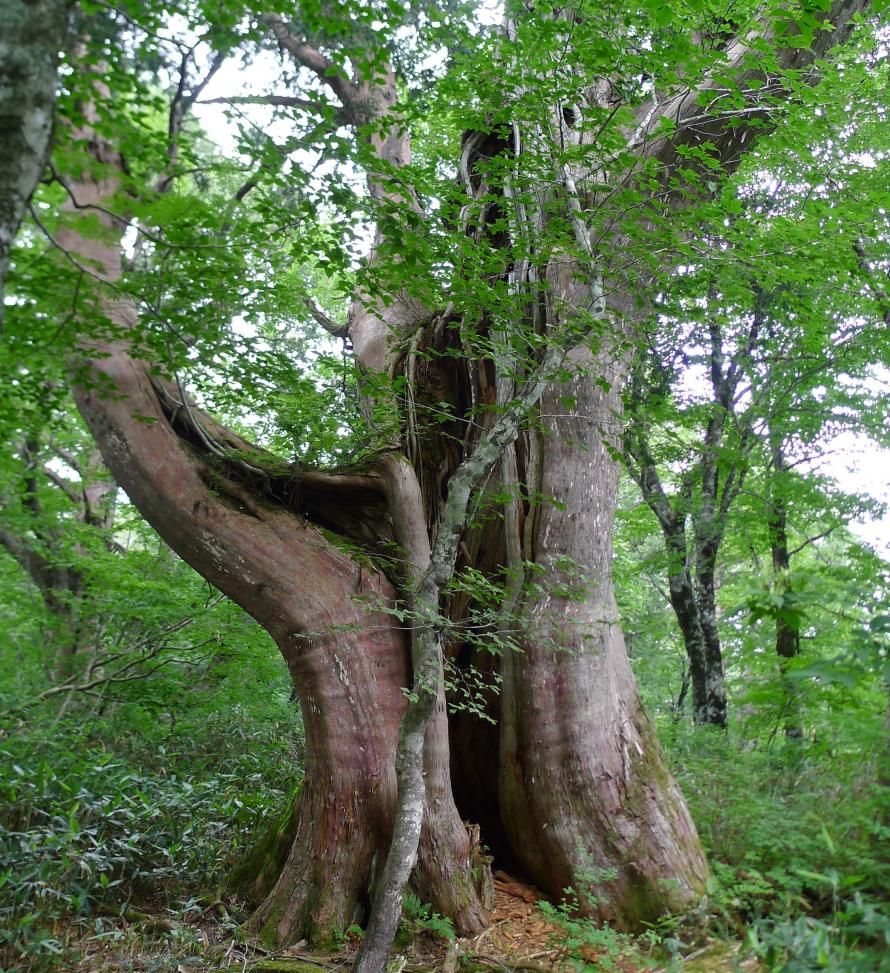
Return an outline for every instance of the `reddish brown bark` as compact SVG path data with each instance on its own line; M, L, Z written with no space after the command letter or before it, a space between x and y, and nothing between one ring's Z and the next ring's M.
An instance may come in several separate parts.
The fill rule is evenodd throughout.
M667 769L651 723L643 711L625 649L611 580L612 520L618 481L617 465L605 443L614 437L618 397L615 388L607 394L584 372L567 387L552 389L541 403L545 429L541 439L541 492L557 502L537 508L525 550L543 572L534 579L541 588L523 601L521 650L503 659L500 789L501 813L514 853L537 885L555 898L572 886L587 911L629 929L664 912L682 909L703 892L708 870L693 823L678 788ZM560 402L567 393L575 397L575 418L561 418Z
M273 637L290 669L302 706L307 739L306 779L297 810L296 836L284 872L258 913L256 924L277 943L308 936L319 941L363 916L391 827L394 797L393 756L407 678L407 640L392 616L368 606L391 601L395 593L386 578L353 560L303 516L239 481L238 467L208 453L190 432L185 417L201 424L210 438L221 433L210 421L200 418L128 353L126 342L90 345L92 359L74 396L115 478L147 520L184 560L252 615ZM479 929L482 915L469 881L469 840L452 802L446 765L433 771L417 881L437 909L452 916L461 932ZM110 285L104 299L107 316L125 332L137 325L133 303L113 289L121 273L119 249L113 233L102 239L82 237L74 225L59 232L59 243L79 260L94 262ZM110 196L113 182L94 183L85 177L71 188L80 206ZM328 491L334 498L343 481L331 476ZM315 475L316 490L326 478Z

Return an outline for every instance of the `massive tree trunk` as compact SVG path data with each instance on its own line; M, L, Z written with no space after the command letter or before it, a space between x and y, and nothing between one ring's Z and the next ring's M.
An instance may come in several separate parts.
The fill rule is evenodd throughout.
M555 500L533 511L534 523L526 535L526 558L538 565L535 588L522 604L521 650L509 653L503 664L500 788L502 817L513 849L528 874L549 894L558 898L566 887L574 888L586 910L627 929L664 912L684 908L704 886L708 870L682 796L664 764L654 730L641 706L626 652L612 586L612 525L619 470L607 444L614 441L618 399L614 369L597 369L614 380L607 393L585 371L567 388L556 386L543 399L544 434L541 438L540 493ZM575 417L558 418L567 391L576 400Z
M369 608L367 602L389 604L395 592L378 572L347 556L305 516L239 483L238 467L220 469L173 419L183 402L158 392L157 385L123 348L108 349L110 355L95 366L123 397L110 399L93 390L77 390L78 404L117 479L140 510L178 554L261 623L276 642L290 670L301 701L307 746L306 780L296 804L297 826L287 865L257 915L256 924L272 941L288 942L305 935L317 942L363 917L392 823L395 784L392 761L407 681L406 637L392 616ZM440 910L452 916L462 932L478 929L481 917L469 883L469 841L446 786L435 784L445 795L427 805L426 847L417 881ZM344 505L362 501L373 509L373 479L346 480L340 495ZM336 496L341 485L334 476L324 491Z

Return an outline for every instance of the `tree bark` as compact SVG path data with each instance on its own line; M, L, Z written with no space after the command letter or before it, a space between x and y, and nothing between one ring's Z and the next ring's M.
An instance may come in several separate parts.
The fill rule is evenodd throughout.
M3 320L3 295L12 245L26 208L44 170L53 124L57 80L56 71L58 57L66 36L70 0L5 0L0 6L0 328Z
M692 708L693 722L697 725L708 723L709 705L708 682L707 676L708 666L706 647L698 605L692 580L684 564L682 570L670 572L669 585L670 600L680 628L689 662L689 678L692 689Z
M706 553L699 552L700 564L696 579L696 600L698 605L701 630L704 638L704 693L706 701L706 711L702 722L725 728L727 724L727 713L723 658L717 618L715 571L716 551L713 557Z
M626 653L611 582L612 522L619 470L608 445L615 438L619 400L615 368L611 369L612 389L605 393L585 369L567 388L551 388L542 402L543 415L560 417L565 394L575 397L573 418L546 418L541 442L541 493L557 501L529 512L532 522L525 554L538 565L540 593L528 593L521 607L521 651L508 653L503 663L500 771L501 814L513 850L537 886L558 898L568 886L576 890L586 911L628 929L665 912L684 908L702 891L709 871L684 801L663 760L653 727L641 707Z

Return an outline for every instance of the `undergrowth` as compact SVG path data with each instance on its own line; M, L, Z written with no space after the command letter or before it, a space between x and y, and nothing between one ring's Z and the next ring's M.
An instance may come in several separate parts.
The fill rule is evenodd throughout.
M0 968L22 970L64 966L69 935L93 927L97 916L123 914L139 903L157 910L170 909L192 895L212 897L234 855L247 844L295 784L298 767L294 752L297 721L259 722L244 713L233 712L224 719L206 719L199 727L184 725L176 735L128 736L118 722L60 723L51 736L38 725L0 740Z
M890 789L886 782L886 742L882 722L876 713L869 720L861 710L845 724L842 710L807 739L753 743L745 739L745 725L736 725L729 734L675 725L666 733L669 754L709 856L713 874L702 915L686 918L687 927L699 921L713 935L742 940L770 973L876 973L890 970Z

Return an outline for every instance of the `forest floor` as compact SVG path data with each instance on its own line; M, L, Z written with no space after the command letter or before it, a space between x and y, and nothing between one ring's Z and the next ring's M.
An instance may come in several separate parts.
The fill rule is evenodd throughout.
M477 936L450 941L420 927L394 951L388 969L393 973L576 973L760 973L756 961L741 957L740 944L710 939L667 960L649 945L623 936L620 949L606 936L603 941L579 941L545 915L538 906L543 894L534 888L502 873L496 873L490 925ZM304 941L273 953L246 939L222 902L206 907L196 903L181 913L128 910L125 915L103 919L101 931L67 943L71 953L81 958L70 966L71 973L246 973L347 973L358 949L358 937L349 933L335 949L325 953L308 950Z

